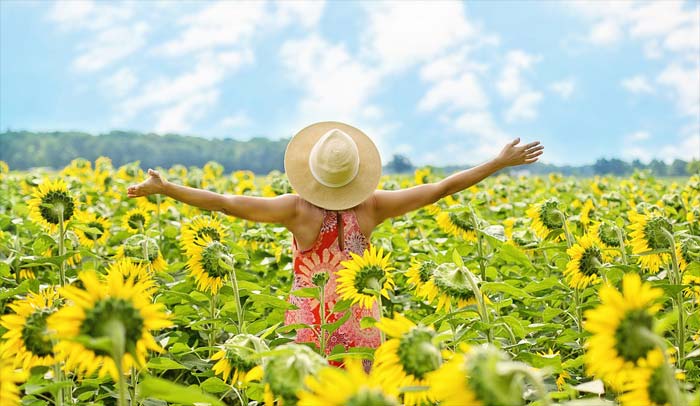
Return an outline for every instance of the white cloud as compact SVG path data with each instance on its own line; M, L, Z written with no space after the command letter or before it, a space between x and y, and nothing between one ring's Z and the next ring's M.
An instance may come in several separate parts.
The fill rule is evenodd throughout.
M265 2L231 2L225 1L223 2L210 3L196 14L183 17L178 21L178 25L184 27L183 31L175 38L162 45L159 50L168 55L175 56L197 51L210 50L212 47L238 45L242 42L249 40L265 21Z
M202 54L192 70L172 78L160 77L145 83L140 92L123 100L120 104L118 121L127 121L133 117L151 111L159 118L156 127L159 131L177 131L176 126L181 126L180 130L185 131L189 130L193 121L203 116L205 110L214 106L220 93L215 89L223 79L243 66L252 62L253 58L249 52L227 52L218 54L210 53Z
M700 65L684 67L679 64L675 63L670 65L659 74L656 79L657 83L670 87L671 99L676 100L677 106L679 110L682 114L691 116L697 119L700 117Z
M605 20L596 24L591 28L590 37L591 42L598 45L610 45L619 41L623 34L621 28L617 22L610 20Z
M325 6L325 2L320 0L316 1L280 0L276 2L277 9L274 16L269 19L272 23L278 26L283 27L289 24L299 23L303 28L310 29L317 25L323 13Z
M436 81L453 78L466 71L481 73L485 73L488 69L488 65L470 59L469 56L470 47L464 46L453 52L427 62L421 67L420 72L421 79L428 81Z
M510 107L506 112L505 116L507 121L510 122L521 119L528 120L536 118L538 114L537 107L542 100L543 96L542 93L533 91L529 92L526 92L518 96Z
M113 27L99 31L95 38L84 44L78 47L85 50L73 61L73 65L76 70L90 72L102 69L130 55L145 45L148 26L146 23L140 22L135 24L119 27Z
M653 93L654 91L652 86L644 75L635 75L635 76L623 79L621 82L622 87L628 91L635 94L644 93Z
M650 136L649 132L645 131L639 131L632 133L625 136L625 140L629 142L638 142L647 140L651 137Z
M574 79L569 78L558 81L554 82L550 85L550 90L556 93L563 99L569 99L573 93L575 89L576 85Z
M513 99L517 97L523 92L528 89L522 77L523 72L531 69L533 65L541 60L540 56L529 54L521 50L514 50L507 53L505 59L504 66L499 80L496 85L501 95L508 99Z
M178 101L174 104L156 113L157 119L157 123L155 127L155 132L161 133L176 132L186 132L191 130L193 122L201 118L206 112L211 107L217 102L219 95L217 90L209 90L200 93L192 94L185 98Z
M314 34L302 39L290 40L283 43L279 54L281 62L289 77L303 92L293 121L284 128L300 128L312 122L334 120L346 122L360 128L374 140L384 160L389 159L394 149L386 140L387 135L399 126L395 123L379 121L383 116L382 108L370 101L379 88L383 74L378 68L364 64L351 54L343 44L330 43L318 35Z
M369 21L363 36L364 52L377 59L381 68L389 70L402 70L416 63L426 61L437 56L446 50L475 34L476 30L465 17L464 5L460 2L388 2L368 4L366 8Z
M120 98L127 95L138 83L138 79L132 70L128 68L123 68L112 74L101 81L101 87L109 97Z
M487 107L488 99L480 85L476 76L469 72L465 72L460 77L453 79L446 79L438 81L419 102L419 109L425 111L432 111L439 107L444 107L448 110L479 108Z
M623 158L630 160L638 159L647 163L653 159L659 159L669 164L678 159L689 161L693 159L700 159L700 133L696 132L695 134L682 135L676 142L650 147L646 147L635 144L624 145L622 153Z

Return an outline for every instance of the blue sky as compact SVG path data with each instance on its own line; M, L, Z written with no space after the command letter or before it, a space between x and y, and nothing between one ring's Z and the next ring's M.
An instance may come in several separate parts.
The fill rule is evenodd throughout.
M375 140L386 163L395 152L406 155L417 165L475 164L489 159L511 138L540 139L547 147L542 162L577 165L591 163L601 157L644 161L700 158L700 7L696 1L624 2L527 1L493 2L270 2L118 2L102 1L36 2L0 1L0 130L78 130L99 133L115 129L247 139L253 136L288 137L313 121L342 120L362 129Z

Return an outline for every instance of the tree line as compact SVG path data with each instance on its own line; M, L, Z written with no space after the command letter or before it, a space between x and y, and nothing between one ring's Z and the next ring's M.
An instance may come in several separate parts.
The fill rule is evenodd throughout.
M173 134L161 135L127 131L113 131L105 134L97 135L81 132L48 132L6 131L0 134L0 160L7 162L11 169L24 170L36 167L62 168L78 157L93 161L100 156L109 156L116 167L129 162L140 161L142 167L161 167L168 168L176 164L201 167L208 161L215 161L221 164L227 172L238 170L250 170L259 174L266 174L273 170L283 171L283 157L289 139L272 140L260 137L244 141L232 139L211 139ZM539 162L529 166L512 168L508 171L526 170L532 174L561 173L565 175L588 176L609 174L623 176L631 174L636 170L649 170L654 176L685 176L700 172L700 162L696 160L689 162L677 159L669 165L658 159L645 164L638 160L628 162L618 159L601 159L590 165L576 166L558 166ZM394 155L384 168L386 173L404 173L413 171L415 167L405 155ZM465 165L440 168L447 173L470 166Z

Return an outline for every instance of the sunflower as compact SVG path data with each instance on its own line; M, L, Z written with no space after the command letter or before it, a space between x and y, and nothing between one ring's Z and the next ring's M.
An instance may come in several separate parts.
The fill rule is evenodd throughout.
M591 213L595 212L595 207L593 202L591 199L587 199L584 204L581 210L580 215L580 221L584 228L588 226L591 222Z
M667 382L664 376L669 371L670 367L663 358L663 354L659 351L655 351L650 354L648 358L640 361L640 366L630 371L630 379L623 384L623 393L618 398L622 406L662 406L670 404L670 398L668 394L668 390L674 390L667 387Z
M150 220L150 215L147 211L140 207L136 207L128 211L122 218L122 228L130 232L134 233L140 233L144 231Z
M414 181L415 185L419 185L429 183L431 180L432 171L430 167L425 167L417 169L416 169L414 173Z
M406 274L409 283L414 286L414 290L417 297L431 302L436 298L439 293L432 279L433 272L437 266L434 261L428 260L422 262L412 259L411 264Z
M64 224L72 218L76 209L74 199L70 193L65 183L61 178L53 182L46 180L37 187L33 194L33 198L29 201L30 209L30 217L35 221L49 228L52 233L56 231L62 218Z
M213 294L217 294L219 290L223 285L227 278L231 269L221 263L231 262L230 250L225 245L218 241L213 240L206 235L201 237L201 245L196 244L192 244L186 247L189 257L187 264L191 275L196 279L198 289L211 292Z
M142 262L134 262L128 258L121 258L110 264L107 271L110 273L114 272L120 274L126 280L132 280L134 284L140 285L144 291L152 295L157 288L156 282L153 280L151 272L148 269Z
M664 230L672 234L673 232L673 227L669 220L662 216L650 213L641 214L631 209L628 214L631 223L630 227L632 231L630 233L632 250L633 254L639 255L638 259L642 267L653 274L657 273L662 265L668 263L671 258L669 252L661 252L644 255L640 255L649 251L656 250L671 249L673 243L668 240Z
M689 285L683 291L685 296L689 298L695 298L696 303L700 304L700 276L696 276L687 274L682 277L682 285Z
M444 263L436 267L433 272L433 283L437 291L437 311L443 310L448 313L453 305L452 301L455 300L459 308L476 303L476 297L468 280L469 276L466 269L451 263Z
M155 239L139 234L135 234L125 240L117 249L116 259L127 258L134 262L142 263L149 266L152 272L162 272L166 270L168 265L164 259Z
M21 371L15 369L10 359L6 358L0 357L0 403L4 406L11 406L20 405L19 389L17 384L23 381L27 378L27 372L23 370Z
M298 406L316 406L320 405L333 406L344 406L348 405L359 406L398 406L399 403L390 385L379 380L375 369L369 375L365 373L361 361L356 359L346 359L345 364L345 370L334 367L325 367L321 369L316 377L308 376L305 380L306 388L298 393Z
M436 333L432 328L416 325L401 314L396 313L394 319L382 318L376 326L391 338L377 349L375 353L373 370L379 381L386 385L391 385L399 389L411 387L427 387L422 390L413 390L404 392L404 404L408 406L425 403L434 400L427 389L432 383L426 378L429 373L438 369L443 362L440 345L433 343Z
M697 241L693 239L688 238L676 243L676 255L678 262L679 268L681 272L685 271L690 263L694 261L700 251L700 245Z
M265 406L273 406L275 397L280 399L278 405L297 404L297 396L304 387L304 382L307 376L315 375L323 368L328 366L327 360L307 346L303 345L290 343L281 345L275 348L277 353L266 360L263 375Z
M215 374L221 374L224 381L228 382L232 385L240 387L245 385L252 380L260 380L262 377L262 372L261 359L256 354L269 350L268 346L263 340L256 336L248 334L239 334L228 339L221 350L214 354L211 359L218 362L214 365L212 369Z
M141 207L144 211L149 212L154 212L158 210L158 204L160 204L160 213L166 212L169 208L174 206L171 199L167 199L164 195L154 194L150 194L144 197L146 198L136 200L137 206Z
M8 306L15 312L1 316L0 325L8 330L2 337L5 341L0 348L0 356L14 358L14 367L21 366L23 370L27 371L36 366L52 366L54 362L51 339L47 333L46 322L47 318L57 310L61 301L56 291L52 288L47 288L38 293L29 293L27 297L13 302Z
M616 227L611 224L603 222L592 224L590 228L589 233L597 238L605 247L610 248L615 248L620 247L620 239L617 233ZM624 239L624 233L622 233L623 237Z
M207 236L214 241L222 241L228 236L220 220L206 215L201 215L193 218L190 222L183 225L181 232L181 245L189 255L188 248L194 245L201 245L203 236Z
M392 272L395 268L389 265L389 261L390 253L384 256L382 247L377 251L376 246L371 246L369 250L365 250L362 257L350 251L352 260L342 261L340 265L344 267L337 274L337 285L336 290L342 299L351 299L353 304L358 303L362 307L371 309L377 297L373 294L364 291L369 288L379 292L384 296L388 298L388 290L393 288L395 284L393 279Z
M459 237L468 241L476 241L477 237L475 228L470 213L465 211L459 212L450 212L442 211L437 216L437 222L441 229L447 233L456 237Z
M628 273L623 276L622 293L609 285L603 286L600 290L601 305L585 312L585 327L592 335L586 343L587 350L584 356L587 373L608 382L612 387L619 390L626 379L629 371L656 351L660 351L654 340L649 338L643 333L652 331L653 317L662 306L653 303L664 294L661 289L653 288L648 284L642 282L638 274Z
M76 214L76 219L80 223L89 228L95 229L92 231L86 231L82 229L77 229L76 233L81 244L86 247L93 249L97 245L101 245L105 244L109 235L109 229L111 226L111 222L105 218L100 216L93 212L87 212L81 211Z
M429 374L431 385L432 398L438 401L440 405L447 406L461 406L465 405L476 406L481 406L482 402L479 401L469 384L469 376L467 370L466 356L462 353L457 353L450 360L446 362L437 370Z
M116 322L124 326L125 338L124 355L122 359L122 371L128 371L132 365L145 366L148 349L161 353L162 349L156 342L150 331L168 327L172 325L161 303L152 303L144 285L129 278L125 280L119 272L108 273L106 282L101 282L96 273L88 271L78 274L85 290L73 286L67 286L60 289L60 294L71 302L50 316L47 321L49 329L54 331L59 342L53 347L56 359L65 362L65 369L74 370L79 374L90 375L98 370L98 377L110 375L114 381L120 380L117 367L109 352L99 349L92 349L85 346L80 338L95 339L110 335Z
M583 289L599 281L599 269L606 260L608 256L605 254L600 242L594 234L584 234L571 248L567 249L567 253L570 259L563 274L568 278L569 287L574 288Z
M555 199L549 199L542 203L534 205L526 211L527 216L532 219L532 227L540 238L544 239L553 231L562 229L564 226L564 219L561 213L558 209L558 201ZM563 238L561 233L557 238L557 240Z

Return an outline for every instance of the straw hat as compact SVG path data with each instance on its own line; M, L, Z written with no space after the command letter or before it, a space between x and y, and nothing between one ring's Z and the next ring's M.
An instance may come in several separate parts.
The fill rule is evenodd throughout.
M377 187L382 172L381 161L378 150L370 138L358 129L347 124L331 121L315 123L301 130L292 138L287 147L284 160L285 170L291 185L302 198L317 206L330 210L343 210L356 206L368 198Z

